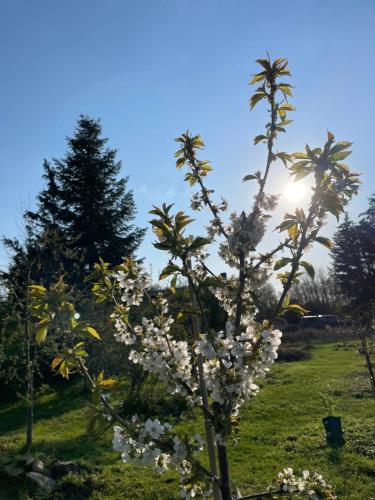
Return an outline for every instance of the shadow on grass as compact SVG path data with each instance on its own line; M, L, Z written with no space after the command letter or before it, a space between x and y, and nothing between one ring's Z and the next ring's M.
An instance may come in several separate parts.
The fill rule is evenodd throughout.
M66 412L80 408L84 405L89 398L89 394L84 392L83 384L78 383L68 387L59 389L59 391L37 398L34 407L34 420L37 421L43 419L47 419L56 417ZM6 433L16 431L26 426L26 403L19 402L10 405L5 409L0 411L0 436Z
M342 461L342 446L332 446L332 445L328 447L328 450L327 457L330 462L336 465L340 465Z
M74 437L62 439L55 439L51 436L41 440L36 440L34 445L31 449L31 453L34 450L47 456L50 456L60 460L84 461L90 464L94 465L101 462L107 465L118 462L119 454L112 451L111 440L111 436L109 432L98 432L94 434L88 435L83 431L81 435Z

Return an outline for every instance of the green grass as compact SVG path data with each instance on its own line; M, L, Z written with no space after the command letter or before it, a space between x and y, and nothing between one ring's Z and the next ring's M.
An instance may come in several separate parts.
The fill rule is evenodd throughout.
M230 449L232 477L242 494L262 491L283 467L289 466L300 472L304 469L320 471L335 487L338 499L369 500L375 496L375 400L371 397L362 358L353 347L345 349L333 343L314 347L312 359L276 365L266 380L258 396L243 409L241 426L237 448ZM53 458L77 460L91 469L90 473L77 479L68 477L53 496L43 495L26 482L11 480L4 474L0 474L0 499L52 498L61 499L172 499L177 498L177 478L173 472L160 476L149 469L121 464L117 453L111 451L111 431L93 438L85 436L85 400L76 385L61 391L41 396L36 405L33 455L42 455L47 462ZM0 410L0 456L20 454L24 439L24 410L19 403ZM335 414L342 417L346 443L342 448L327 448L321 419L326 415L321 395L321 391L332 394L335 405ZM201 427L201 422L190 422L179 426L188 428Z

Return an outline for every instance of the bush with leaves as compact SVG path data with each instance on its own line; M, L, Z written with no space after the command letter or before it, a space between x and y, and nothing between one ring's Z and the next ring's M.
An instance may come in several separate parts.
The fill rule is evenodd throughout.
M251 84L259 84L250 100L251 109L262 100L268 104L269 115L264 132L254 139L255 144L264 144L266 148L265 171L247 175L243 180L256 182L258 186L253 205L238 213L234 212L227 218L228 203L224 200L215 201L214 190L206 186L206 177L212 169L210 162L198 156L205 146L201 137L187 132L178 137L177 168L185 170L185 181L198 189L192 196L191 205L192 210L207 209L212 216L204 236L191 236L186 231L193 219L182 211L174 212L173 205L156 207L150 212L153 216L151 223L157 239L153 246L169 254L169 262L161 274L161 279L171 277L171 289L175 289L177 279L182 276L188 285L190 305L186 310L173 314L163 293L152 297L148 292L151 282L140 264L129 258L120 265L113 267L101 261L92 273L93 291L97 301L113 304L111 320L115 324L117 341L130 347L129 359L146 372L153 374L171 395L183 396L192 409L201 413L205 423L205 437L180 433L169 422L163 423L156 419L141 420L136 415L125 421L101 390L114 382L104 379L102 373L92 377L87 368L81 342L68 352L58 354L52 365L65 377L69 370L80 370L92 385L96 398L95 415L103 415L115 421L113 447L120 452L123 462L153 465L160 473L172 466L180 473L181 497L210 496L227 500L240 497L231 480L227 446L239 430L241 406L259 392L258 380L266 375L276 358L282 334L273 327L274 317L288 310L304 314L304 308L289 302L289 291L304 271L314 277L313 266L302 258L305 252L315 241L331 248L331 240L319 234L330 213L338 217L358 188L358 178L341 161L350 154L348 142L336 142L330 131L322 148L306 147L304 152L290 154L276 150L276 140L290 122L289 113L295 109L288 101L292 87L284 79L290 75L286 59L259 59L261 71L252 77ZM283 237L278 245L266 253L256 251L265 233L272 212L277 205L278 197L265 191L271 170L280 160L294 181L310 176L313 186L307 212L301 209L287 214L277 228ZM295 478L290 468L280 474L273 494L293 493L310 498L332 498L332 488L317 474L310 475L306 471L301 481ZM273 312L261 324L255 321L257 292L272 272L287 267L277 275L282 284L282 292ZM226 316L226 326L218 331L208 322L202 299L207 293L215 296ZM219 257L233 270L230 276L218 275L209 268L207 250L214 241L218 246ZM145 300L152 305L153 313L137 324L131 320L131 311ZM192 331L185 340L174 336L171 326L189 316ZM200 453L205 446L208 456L208 468L200 460ZM70 325L75 330L89 331L86 324L83 329L77 322Z

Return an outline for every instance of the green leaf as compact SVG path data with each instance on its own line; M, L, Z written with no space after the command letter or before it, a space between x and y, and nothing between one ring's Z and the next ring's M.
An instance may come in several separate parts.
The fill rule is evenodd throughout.
M178 274L175 274L172 279L170 283L170 284L169 288L174 295L176 292L177 275Z
M273 66L274 68L282 64L284 65L284 68L287 64L288 60L287 58L278 58L273 62Z
M47 335L48 329L47 325L37 329L36 332L36 341L38 345L45 341Z
M86 326L86 331L93 337L99 340L101 340L101 338L99 334L96 330L96 329L91 326Z
M292 104L288 103L282 103L278 108L279 110L288 111L294 111L295 109L295 108Z
M250 84L253 84L260 81L264 80L266 75L266 71L263 71L263 72L253 75L252 79L250 80Z
M248 174L250 175L246 175L242 180L242 182L245 182L251 180L256 180L257 178L257 176L253 174Z
M264 135L260 135L256 136L253 140L254 144L256 145L260 142L264 140L267 140L267 137Z
M40 285L31 285L28 287L32 290L35 290L36 291L45 293L46 292L46 288L44 286Z
M155 242L157 243L153 243L153 246L158 249L163 250L170 250L171 248L171 244L167 242Z
M299 181L306 177L306 176L310 174L310 171L308 170L300 170L294 174L294 181Z
M63 378L69 378L69 375L70 371L67 365L66 360L63 360L59 367L59 370L58 370L60 374Z
M194 221L195 220L187 216L181 218L177 218L177 215L176 217L176 228L179 232L180 231L186 226Z
M180 267L170 262L161 272L159 279L162 280L166 278L172 274L176 272L181 272Z
M351 154L351 151L341 151L332 155L332 159L335 161L338 161L343 160Z
M262 58L256 60L256 61L259 65L263 66L263 68L267 71L269 71L271 69L270 62L268 59L260 59Z
M278 152L280 153L275 154L275 158L278 158L283 162L284 166L288 168L288 162L292 161L292 160L291 156L287 153L283 152Z
M253 109L256 104L265 97L265 96L264 92L260 93L256 93L251 96L250 101L250 109Z
M100 382L100 386L105 387L111 387L117 383L118 382L114 379L105 379Z
M302 316L308 313L309 311L297 304L289 304L285 309L285 311L291 311L296 313Z
M326 237L319 236L315 238L315 241L321 244L327 248L331 250L333 247L333 243L330 239Z
M186 160L183 156L182 158L178 158L178 160L176 162L176 168L180 169L181 168L185 165L186 161Z
M63 357L62 357L58 355L53 359L53 360L51 364L51 368L54 369L63 361Z
M288 96L292 96L291 87L291 86L292 85L283 83L278 85L278 89Z
M281 123L284 126L289 125L287 124L293 123L293 120L288 118L284 118Z
M274 266L274 269L275 271L280 269L285 266L289 263L290 263L290 259L288 258L282 258L276 262Z
M352 142L342 141L337 143L330 149L330 154L334 154L338 152L342 151L352 146L353 143Z
M310 160L300 160L300 161L293 163L292 167L294 171L296 171L306 166L310 163Z
M297 159L309 159L308 155L306 153L300 152L293 152L291 156Z
M286 219L276 228L280 230L280 232L284 231L289 228L296 224L296 220L295 218L293 219Z
M293 239L294 241L297 238L298 234L298 227L296 223L288 228L288 231L289 237Z
M46 288L40 285L32 285L28 287L30 293L30 297L31 297L34 299L39 299L43 298L46 294L47 292Z
M282 306L284 308L288 307L288 306L290 303L290 297L287 295L284 300Z
M210 240L206 238L200 237L196 237L193 241L189 246L189 251L192 251L197 249L210 243Z
M315 277L315 270L313 266L309 263L305 261L301 261L300 264L306 271L311 278L314 279Z

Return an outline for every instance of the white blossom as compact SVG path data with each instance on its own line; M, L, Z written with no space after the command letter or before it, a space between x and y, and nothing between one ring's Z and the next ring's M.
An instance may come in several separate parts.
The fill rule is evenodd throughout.
M182 498L192 498L198 495L208 496L210 493L210 489L205 483L191 485L191 475L193 471L193 466L188 457L192 456L203 449L203 438L198 434L188 441L182 441L179 436L173 435L171 426L167 423L162 424L158 419L153 420L148 419L143 425L135 415L130 422L127 423L128 427L127 431L121 427L117 426L114 427L113 446L114 450L121 453L121 457L123 461L130 464L151 465L157 472L162 473L166 471L170 466L174 466L180 475L180 490Z
M332 500L336 498L333 494L332 486L323 479L322 475L316 472L312 473L306 470L304 470L301 477L296 477L292 468L286 468L282 471L278 473L277 484L281 491L285 493L293 494L300 498L307 498L311 500L320 500L324 498Z
M136 278L130 278L128 273L123 270L119 270L114 276L122 290L121 300L129 306L135 306L140 305L143 299L144 291L150 284L150 279L146 273L136 264L134 262L134 271L132 271L136 273Z

